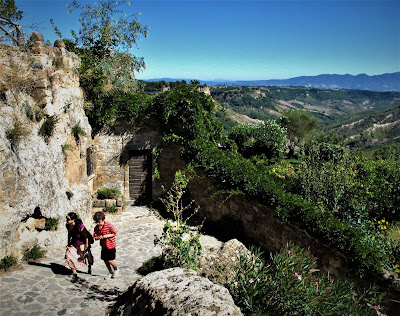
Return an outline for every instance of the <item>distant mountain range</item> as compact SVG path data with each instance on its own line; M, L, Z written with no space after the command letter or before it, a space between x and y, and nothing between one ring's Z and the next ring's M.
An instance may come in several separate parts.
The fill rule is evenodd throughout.
M400 72L396 72L394 73L388 73L380 75L376 75L370 76L365 74L353 75L323 74L315 76L303 76L286 79L258 80L239 81L217 80L219 81L199 80L201 84L206 84L210 86L221 85L255 86L301 86L328 89L354 89L378 91L400 91ZM189 83L190 79L180 79L162 78L160 79L151 79L145 81L164 81L168 82L185 80Z

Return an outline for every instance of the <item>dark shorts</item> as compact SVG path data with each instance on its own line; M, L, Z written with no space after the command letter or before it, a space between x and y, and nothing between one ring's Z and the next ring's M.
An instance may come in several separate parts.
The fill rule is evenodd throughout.
M104 261L110 261L115 260L116 256L116 248L111 249L103 248L102 247L101 254L101 259Z

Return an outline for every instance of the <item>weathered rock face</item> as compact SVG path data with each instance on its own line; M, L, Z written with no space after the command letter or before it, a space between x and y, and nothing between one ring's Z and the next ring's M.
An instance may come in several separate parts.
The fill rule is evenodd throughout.
M20 257L22 252L35 244L47 249L66 245L65 214L75 210L85 221L90 212L91 196L87 183L85 152L87 147L91 144L91 129L83 109L83 93L79 86L79 78L77 70L80 61L76 55L67 51L60 43L55 47L46 47L39 33L31 36L32 50L26 51L21 48L0 45L0 192L0 258L11 255ZM59 219L58 231L42 231L47 219ZM72 128L78 126L84 132L72 137ZM42 219L34 225L31 219ZM51 125L55 127L50 134Z
M111 314L118 315L135 315L139 316L162 315L202 315L206 316L215 315L242 315L239 308L235 305L231 296L227 289L219 285L214 284L209 280L199 276L192 270L177 268L173 268L165 270L159 271L150 274L137 281L134 286L130 289L129 296L126 296L125 304Z
M200 238L200 242L202 246L202 251L198 265L198 271L200 275L206 277L215 283L225 286L231 282L232 282L235 275L234 267L238 263L240 255L247 255L251 253L243 244L236 239L230 240L224 243L211 236L203 235Z

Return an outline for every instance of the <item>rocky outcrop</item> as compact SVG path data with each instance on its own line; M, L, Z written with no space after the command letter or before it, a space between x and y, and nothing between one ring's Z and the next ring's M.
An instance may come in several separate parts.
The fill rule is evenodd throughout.
M235 272L234 267L238 262L241 255L246 255L250 253L248 249L240 242L235 238L224 243L211 236L203 235L200 238L200 242L202 246L202 251L198 265L198 271L199 275L206 277L215 283L225 286L231 282L235 276Z
M221 316L226 315L242 315L239 308L235 305L231 296L227 289L219 285L214 284L208 279L198 276L195 271L181 268L172 268L170 269L154 272L137 281L125 296L124 303L114 310L110 315L135 315L139 316L164 315L202 315L206 316L217 315Z
M48 250L54 247L65 246L66 238L63 226L65 215L71 211L76 211L85 221L90 212L91 202L91 194L88 188L86 170L86 149L91 143L91 129L83 109L83 93L79 86L78 68L80 61L76 55L65 50L64 45L58 40L56 47L45 46L42 35L34 32L31 37L31 48L0 45L0 192L0 258L11 256L21 257L23 251L37 244ZM58 221L58 230L54 231L43 230L50 219ZM73 127L79 127L79 133L73 134Z

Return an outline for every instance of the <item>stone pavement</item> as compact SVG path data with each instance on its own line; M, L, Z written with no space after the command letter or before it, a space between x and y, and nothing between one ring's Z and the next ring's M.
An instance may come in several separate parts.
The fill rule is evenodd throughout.
M117 279L104 280L104 276L108 273L104 263L100 258L101 249L97 240L92 246L92 252L95 259L91 275L84 272L78 273L81 278L77 281L73 281L69 278L70 270L66 268L64 257L66 251L62 249L48 254L44 260L21 265L23 268L4 273L0 278L0 316L45 315L97 315L105 315L108 307L114 304L118 296L128 289L135 281L141 277L136 271L146 260L161 253L161 249L154 246L154 235L161 235L164 222L157 217L155 213L147 207L128 206L121 214L106 214L106 220L112 223L117 231L117 256L116 260L120 273Z

